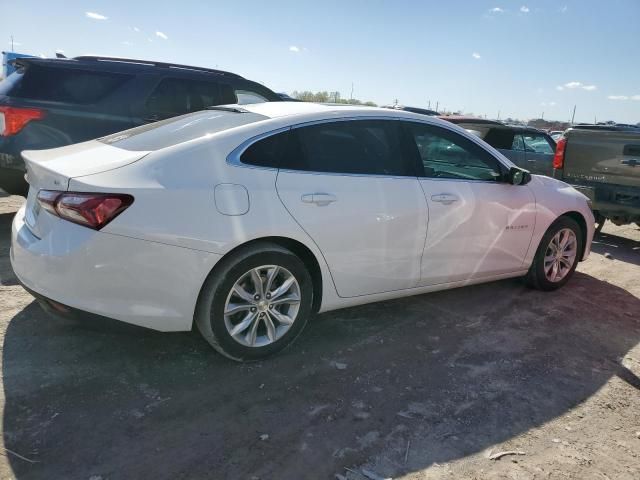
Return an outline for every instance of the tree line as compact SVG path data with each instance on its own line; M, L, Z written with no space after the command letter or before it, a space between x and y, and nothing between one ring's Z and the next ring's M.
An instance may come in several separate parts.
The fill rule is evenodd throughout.
M349 104L354 105L377 106L377 104L371 101L364 102L360 100L351 98L342 98L340 92L336 91L332 92L324 91L319 91L314 93L310 91L293 91L291 95L294 98L298 100L307 102L330 103Z

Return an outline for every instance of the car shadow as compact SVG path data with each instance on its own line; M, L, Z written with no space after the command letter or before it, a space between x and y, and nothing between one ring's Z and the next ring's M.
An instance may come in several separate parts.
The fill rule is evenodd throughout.
M380 474L395 476L459 458L504 441L562 415L591 396L616 374L637 388L640 380L618 360L640 341L639 300L627 291L579 272L565 288L548 294L527 289L519 281L505 281L374 304L320 315L312 321L294 346L271 360L240 365L215 354L196 333L164 334L135 329L124 331L108 323L49 318L32 302L10 320L4 339L2 372L5 398L3 437L15 478L206 478L276 478L280 479L331 478L346 467L370 462ZM404 449L409 440L412 446L408 456Z
M592 245L592 251L601 255L610 254L611 258L636 265L640 265L640 242L633 240L629 238L609 233L602 232L595 236Z

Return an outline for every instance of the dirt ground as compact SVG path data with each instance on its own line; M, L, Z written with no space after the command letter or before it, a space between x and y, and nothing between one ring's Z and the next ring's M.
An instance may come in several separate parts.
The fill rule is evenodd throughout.
M214 353L196 333L160 334L112 322L50 319L16 281L9 263L10 222L22 198L0 197L0 334L2 338L2 441L0 473L1 478L72 479L208 478L217 479L549 479L640 479L640 228L608 226L596 240L593 253L566 287L555 293L532 292L515 279L349 309L317 316L292 349L269 361L247 365L233 363ZM523 452L492 460L489 455L505 451Z

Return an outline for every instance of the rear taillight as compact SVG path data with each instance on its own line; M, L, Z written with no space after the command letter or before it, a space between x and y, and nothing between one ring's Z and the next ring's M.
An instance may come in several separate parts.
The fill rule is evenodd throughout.
M15 134L22 130L26 124L33 120L39 120L44 118L45 114L44 110L32 108L21 108L5 106L0 106L0 134L4 136L10 136Z
M558 141L556 145L556 150L553 161L553 169L562 169L564 166L564 160L566 145L566 138L562 137Z
M133 203L133 196L125 194L61 192L60 191L40 190L37 196L37 200L41 207L50 213L71 222L94 229L99 230L121 213Z

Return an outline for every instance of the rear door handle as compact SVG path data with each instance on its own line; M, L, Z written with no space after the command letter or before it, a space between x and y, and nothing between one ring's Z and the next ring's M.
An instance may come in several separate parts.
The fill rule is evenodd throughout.
M326 206L332 203L337 201L337 197L335 195L326 193L315 193L311 194L306 194L302 195L301 199L303 203L310 203L314 204L318 206Z
M441 204L447 205L451 204L459 200L459 197L453 194L443 194L432 195L430 199L434 202L443 203Z

